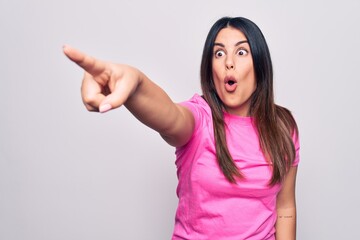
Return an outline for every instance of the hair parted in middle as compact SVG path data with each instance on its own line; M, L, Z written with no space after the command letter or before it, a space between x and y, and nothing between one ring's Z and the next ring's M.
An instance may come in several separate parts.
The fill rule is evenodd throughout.
M256 89L251 97L250 103L249 116L253 117L253 123L257 130L259 137L260 146L264 155L272 166L273 170L272 178L269 183L271 185L281 182L295 159L295 149L293 140L293 136L297 137L298 132L296 123L290 112L286 109L274 103L273 84L273 72L270 54L265 38L257 25L248 19L241 17L232 18L225 17L220 19L213 25L208 34L203 50L200 73L203 96L211 108L213 121L216 154L219 166L221 170L230 183L236 183L236 178L241 179L245 178L235 164L229 152L226 141L225 124L223 114L225 107L218 95L216 91L212 73L212 66L213 52L215 40L219 32L224 28L230 27L240 30L245 36L249 44L253 61L256 85Z

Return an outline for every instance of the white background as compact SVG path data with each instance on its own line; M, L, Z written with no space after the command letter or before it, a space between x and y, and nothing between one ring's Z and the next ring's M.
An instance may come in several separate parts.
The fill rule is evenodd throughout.
M99 58L136 66L167 91L174 101L182 101L190 98L195 92L200 93L199 74L202 47L211 25L222 16L244 16L258 24L267 39L273 59L277 102L289 108L297 119L301 140L301 160L297 178L298 239L332 240L343 239L360 239L359 225L360 203L359 114L360 3L354 0L332 1L226 1L104 0L55 1L43 0L0 0L0 239L8 240L135 239L170 239L177 205L176 188L177 183L174 150L161 140L157 133L140 124L124 107L105 114L89 113L84 109L80 96L81 70L65 58L62 52L62 44L69 44Z

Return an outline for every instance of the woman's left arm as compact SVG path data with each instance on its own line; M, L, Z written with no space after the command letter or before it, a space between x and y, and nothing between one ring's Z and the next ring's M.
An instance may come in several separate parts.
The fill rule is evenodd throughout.
M276 232L276 240L296 240L296 209L295 188L297 168L295 165L295 167L291 167L284 180L282 188L277 197L277 211Z

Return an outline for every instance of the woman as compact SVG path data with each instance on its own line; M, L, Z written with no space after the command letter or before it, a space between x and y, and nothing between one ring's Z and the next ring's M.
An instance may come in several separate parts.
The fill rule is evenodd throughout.
M142 122L160 133L164 140L176 148L178 175L179 182L177 192L179 199L175 227L172 239L287 239L295 239L296 223L295 185L299 150L297 126L289 111L282 107L275 105L273 95L272 63L266 42L259 28L247 18L225 18L218 20L212 27L207 37L203 52L201 67L201 83L203 96L196 95L188 101L179 104L173 103L166 93L137 69L129 66L99 61L65 45L63 53L85 70L82 88L82 97L87 110L104 112L124 105Z

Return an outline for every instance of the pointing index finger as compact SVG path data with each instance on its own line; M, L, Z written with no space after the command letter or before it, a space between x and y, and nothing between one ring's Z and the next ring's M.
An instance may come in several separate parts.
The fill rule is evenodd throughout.
M94 76L98 75L103 72L105 71L106 63L100 60L94 58L76 49L66 45L63 48L63 50L64 54L72 61L74 62L82 68L87 72Z

